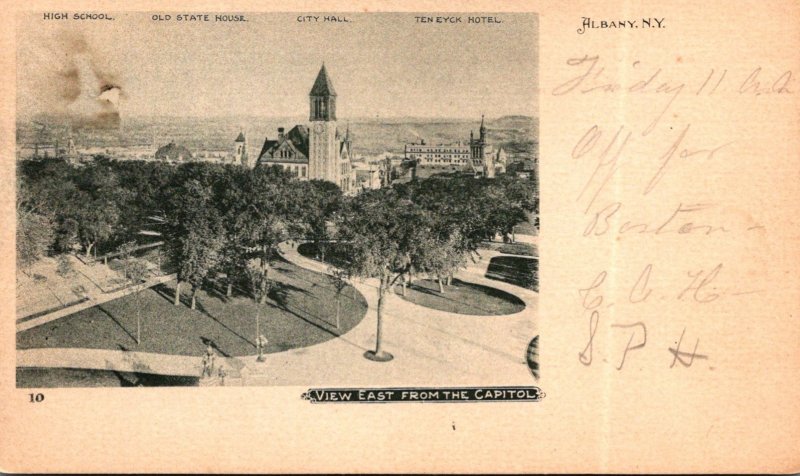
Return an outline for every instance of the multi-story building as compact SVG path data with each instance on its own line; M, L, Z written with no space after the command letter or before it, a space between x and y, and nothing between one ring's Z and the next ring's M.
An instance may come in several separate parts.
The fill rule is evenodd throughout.
M417 170L426 170L421 176L426 176L435 173L462 172L491 178L505 171L506 153L502 148L494 149L492 145L487 142L487 130L482 116L479 135L476 139L471 131L468 145L461 142L451 144L427 145L423 139L418 143L405 145L405 159L414 163Z
M336 116L336 92L323 64L309 94L310 107L309 126L297 125L286 132L284 128L279 128L276 140L266 139L257 159L252 165L257 166L278 166L293 173L301 180L316 179L329 181L338 185L345 194L355 192L354 177L351 161L352 147L348 129L343 135L339 133Z
M465 167L471 164L472 156L470 146L460 143L446 145L442 144L438 145L432 145L426 144L424 140L420 140L420 144L407 144L405 147L405 158L408 160L415 160L421 165L428 165L451 166Z

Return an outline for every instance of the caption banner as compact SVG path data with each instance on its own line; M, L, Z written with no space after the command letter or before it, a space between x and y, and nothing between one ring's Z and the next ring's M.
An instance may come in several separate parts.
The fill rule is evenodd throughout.
M470 387L448 388L352 388L310 389L300 397L313 403L390 403L399 402L432 403L504 401L513 402L539 402L545 395L538 386L521 386L519 387Z

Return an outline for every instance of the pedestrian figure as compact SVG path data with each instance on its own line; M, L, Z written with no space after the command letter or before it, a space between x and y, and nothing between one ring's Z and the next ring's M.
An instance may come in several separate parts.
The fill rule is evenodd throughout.
M209 366L208 373L209 377L211 376L214 369L214 364L215 356L214 351L210 343L207 347L206 352L208 358Z
M209 364L209 360L208 355L204 355L202 359L203 367L202 371L201 378L204 378L210 375Z
M225 384L225 378L227 375L227 373L222 364L219 367L218 372L218 376L220 380L220 385L224 386Z
M203 363L203 368L202 377L211 377L213 372L214 364L214 357L215 359L213 348L209 345L208 345L204 356L202 361Z

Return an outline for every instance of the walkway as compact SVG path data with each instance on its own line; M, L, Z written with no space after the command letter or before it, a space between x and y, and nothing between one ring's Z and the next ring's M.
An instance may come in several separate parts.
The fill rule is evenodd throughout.
M377 281L373 279L351 282L364 295L370 307L366 316L359 325L343 336L315 346L268 355L270 383L278 385L372 385L478 385L531 384L532 378L525 362L525 354L529 341L536 333L534 319L537 314L538 293L482 277L491 258L499 253L485 252L481 261L455 276L459 279L501 289L516 295L525 302L526 308L517 314L504 316L472 316L449 313L418 306L392 294L387 295L383 323L384 349L392 353L396 359L386 363L377 363L364 359L363 352L374 348L375 342L377 295ZM294 264L318 272L329 273L329 266L301 256L295 248L284 243L279 247L283 257Z
M538 245L538 236L533 235L529 235L518 233L516 233L514 238L516 242L521 242L530 244L534 245Z

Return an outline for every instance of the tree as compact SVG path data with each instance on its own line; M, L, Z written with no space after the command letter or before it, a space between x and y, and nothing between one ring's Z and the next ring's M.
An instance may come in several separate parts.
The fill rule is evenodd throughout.
M132 238L131 232L138 231L140 222L136 217L145 215L150 202L142 203L134 173L129 173L128 169L136 170L135 165L107 160L96 161L81 167L75 167L62 160L47 160L43 161L25 161L19 165L19 175L29 192L25 201L40 214L49 216L57 226L57 242L55 248L59 251L71 251L73 244L80 244L89 257L101 242L118 242ZM120 180L121 175L125 180Z
M328 181L314 180L299 183L300 193L295 201L303 206L299 210L302 221L303 229L313 241L316 249L319 254L318 258L324 262L326 253L331 236L332 220L334 216L341 208L342 192L338 186Z
M236 219L236 227L251 258L257 258L263 277L261 284L264 288L259 293L261 303L266 302L266 291L272 259L278 244L289 238L291 229L297 229L299 219L297 209L300 205L296 193L290 191L290 177L278 171L258 168L252 173L244 184L245 199L240 206Z
M458 270L463 269L466 265L466 255L467 251L464 247L463 238L458 230L454 230L442 245L445 250L445 263L442 271L447 278L447 284L449 287L452 283L453 276Z
M67 252L73 250L78 243L78 236L79 224L74 218L66 217L56 228L55 250L62 252Z
M486 207L485 215L487 231L493 236L498 233L505 238L513 234L513 230L514 226L526 220L525 205L520 201L515 199L510 195L505 183L501 182L493 183L485 191L484 196Z
M250 171L237 166L225 168L213 185L214 189L214 203L223 218L224 235L224 244L221 251L219 268L226 275L226 296L231 297L236 276L244 276L246 271L246 262L248 258L248 235L247 230L243 229L239 218L243 211L243 206L247 201L245 188Z
M248 261L245 269L251 289L252 294L256 307L256 314L255 318L256 324L256 345L258 353L257 361L264 361L263 350L264 340L260 331L260 322L261 304L265 303L270 290L270 283L265 273L265 269L262 265L259 257Z
M220 251L220 261L219 265L225 274L226 278L226 297L232 297L233 285L235 276L241 273L245 270L245 266L247 255L247 251L244 239L238 231L234 229L228 229L225 233L224 243Z
M399 193L430 212L438 222L437 229L441 239L446 239L446 235L441 235L441 230L458 230L460 234L459 250L467 254L476 253L481 243L499 233L505 236L513 234L514 226L526 219L528 213L538 211L538 200L535 182L508 176L504 176L493 179L477 179L473 177L434 177L423 180L416 181L396 187Z
M335 317L336 325L336 329L340 329L340 298L343 291L347 286L349 277L346 270L339 268L332 267L330 270L329 278L336 291L336 312Z
M193 223L186 237L181 240L182 254L182 262L178 273L182 280L189 283L192 287L191 304L191 309L195 310L197 292L205 282L209 274L217 265L220 259L220 250L223 244L220 238L221 232L218 225L205 221L200 220Z
M132 241L124 243L118 247L118 252L123 264L124 276L127 280L129 276L129 268L133 261L135 261L133 257L133 253L137 247L137 243Z
M195 309L197 292L206 280L210 272L218 266L224 241L224 230L221 217L213 205L209 186L195 179L191 179L181 187L181 192L173 196L173 203L169 206L168 222L165 228L165 249L170 260L177 269L177 278L175 300L175 305L179 305L181 282L188 282L192 287L191 309Z
M54 235L52 222L48 217L35 213L18 210L18 215L16 235L16 248L17 264L23 272L28 273L31 266L43 256L52 244Z
M125 218L114 231L120 240L131 240L136 238L141 230L161 232L161 225L151 217L163 214L162 209L167 202L166 197L170 191L170 183L176 171L176 167L171 165L158 162L142 161L109 161L106 165L115 171L118 178L120 194L117 203L121 215Z
M420 248L415 260L416 268L436 277L440 293L444 293L444 284L451 285L453 274L466 265L465 252L461 249L462 243L460 232L455 230L445 238L430 236L420 238Z
M78 190L66 205L68 209L65 214L75 219L79 227L78 236L88 258L93 250L102 241L110 239L114 234L120 223L120 204L128 199L129 194L120 184L114 168L106 162L93 164L87 167L80 174L76 174L74 178Z
M54 225L52 219L46 214L41 211L44 207L37 203L27 182L22 178L18 183L16 206L17 223L16 234L16 251L17 265L23 272L28 273L31 266L45 254L52 244L54 239Z
M447 177L435 176L427 179L397 186L398 192L423 208L428 211L436 222L437 233L443 238L453 230L459 230L461 238L461 247L464 251L471 252L475 251L488 234L486 220L490 212L486 201L483 197L487 181L468 177Z
M85 252L85 257L90 257L93 249L97 246L98 242L105 240L111 237L119 220L119 215L115 204L106 201L101 199L93 200L87 199L81 202L74 216L79 226L79 230L78 235Z
M286 226L283 220L275 216L266 216L262 215L263 220L253 223L249 230L251 231L250 238L256 259L250 261L249 266L253 263L257 263L260 268L261 277L258 282L261 288L258 292L259 298L259 303L264 304L268 293L269 277L270 268L276 246L288 237Z
M150 274L146 260L136 259L133 254L137 247L136 242L125 242L118 249L123 264L124 274L125 278L130 280L133 284L135 295L136 308L137 328L136 339L137 347L141 342L141 316L140 295L146 284L146 281ZM194 310L194 302L192 307Z
M127 275L133 283L134 288L137 325L136 339L137 347L141 342L141 312L140 297L141 291L146 287L146 280L149 275L149 271L146 262L142 260L134 259L128 263L127 270Z
M413 264L419 260L418 256L420 252L419 237L430 225L429 217L423 210L391 189L379 189L364 192L351 199L339 217L339 244L343 247L348 260L341 265L348 275L366 278L374 278L378 280L378 296L376 341L375 350L365 353L366 358L378 361L390 361L394 356L382 349L382 332L384 308L387 293L401 277L406 276Z

